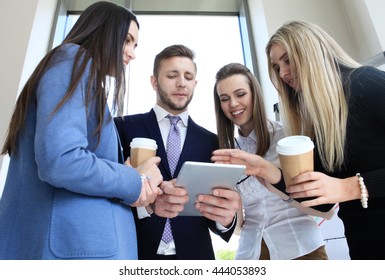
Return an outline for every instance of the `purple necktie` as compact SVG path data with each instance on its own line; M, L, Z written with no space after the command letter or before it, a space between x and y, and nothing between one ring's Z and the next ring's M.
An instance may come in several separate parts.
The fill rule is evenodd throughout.
M172 176L174 173L179 159L181 148L181 142L180 131L177 125L181 117L177 116L174 116L168 115L167 118L169 118L171 126L170 129L167 142L167 154L168 162L171 174ZM162 238L162 239L166 244L172 241L173 239L171 228L170 220L167 218Z
M174 116L168 115L167 117L168 119L169 117L171 126L170 129L167 142L167 154L168 162L170 169L171 175L175 174L174 173L179 159L181 147L181 140L179 126L178 128L177 124L180 120L180 116Z

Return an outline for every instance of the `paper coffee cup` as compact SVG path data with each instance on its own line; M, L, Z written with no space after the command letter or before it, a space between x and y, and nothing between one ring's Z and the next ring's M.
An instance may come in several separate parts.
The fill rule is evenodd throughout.
M296 135L287 137L286 137L278 141L276 151L278 154L286 186L291 185L292 183L292 178L304 172L313 171L314 169L313 152L314 148L314 144L310 138L306 136Z
M155 140L148 138L133 138L130 144L131 152L130 156L131 166L136 167L143 163L146 160L151 157L157 156L156 155L157 145Z

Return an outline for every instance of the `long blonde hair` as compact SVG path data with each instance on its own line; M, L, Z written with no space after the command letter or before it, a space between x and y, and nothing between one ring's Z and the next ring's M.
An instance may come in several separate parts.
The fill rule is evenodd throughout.
M315 138L322 163L325 169L329 171L341 168L343 164L348 110L347 102L344 90L344 82L348 80L349 74L361 65L350 57L332 37L316 25L300 21L292 21L279 28L269 41L266 47L270 79L278 91L283 118L287 123L289 134L303 134ZM286 49L292 73L297 76L301 87L301 92L296 92L281 80L278 72L274 68L270 59L270 51L273 44L278 44Z

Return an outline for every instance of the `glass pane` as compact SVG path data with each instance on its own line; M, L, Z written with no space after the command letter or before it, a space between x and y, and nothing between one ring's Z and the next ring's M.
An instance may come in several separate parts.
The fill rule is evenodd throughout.
M133 114L147 112L153 107L156 101L156 94L150 83L150 77L152 73L154 57L166 47L173 44L183 44L195 51L198 72L197 77L198 81L193 99L189 106L189 113L195 122L216 133L213 93L216 72L227 63L234 62L244 63L238 16L212 16L180 15L138 15L140 27L139 36L139 43L136 52L137 58L130 63L130 74L128 98L125 114Z
M195 51L198 71L197 76L198 83L196 87L194 97L189 106L189 112L192 118L199 124L216 133L213 94L213 88L216 72L227 63L234 62L244 63L243 51L238 16L200 15L137 15L140 24L139 43L136 52L136 59L131 62L127 71L128 90L123 114L133 114L147 112L153 107L156 101L156 94L150 85L150 77L152 73L154 57L166 47L173 44L183 44ZM80 15L68 15L66 35Z

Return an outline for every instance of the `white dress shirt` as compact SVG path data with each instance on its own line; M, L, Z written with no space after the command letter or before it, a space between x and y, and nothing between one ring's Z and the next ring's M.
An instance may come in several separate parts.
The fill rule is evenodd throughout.
M284 201L277 195L268 191L254 176L251 176L236 187L240 193L243 203L245 217L245 221L241 230L238 248L236 254L236 259L259 259L261 250L261 243L263 237L269 250L271 259L282 260L293 259L302 256L311 252L323 245L324 241L321 233L313 217L306 214ZM285 137L284 129L281 123L277 122L272 122L273 126L269 126L271 136L274 127L275 132L272 139L270 147L264 158L278 166L279 166L278 156L276 152L276 146L279 139ZM254 130L246 137L238 136L237 141L241 149L250 153L256 154L256 135Z
M156 104L153 109L157 118L158 123L162 137L164 145L164 147L168 147L167 146L168 135L171 127L170 121L167 117L170 113L165 110ZM189 116L187 110L177 115L182 119L177 124L180 131L181 141L181 152L183 147L187 132L188 118ZM166 243L161 240L158 249L157 254L164 255L172 255L176 254L176 250L174 241Z

